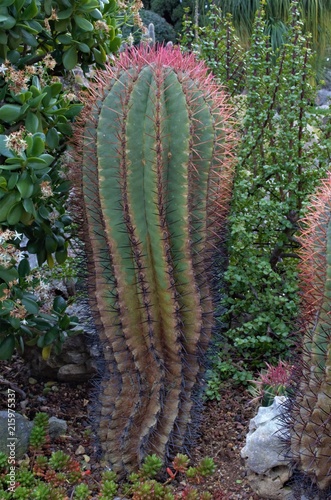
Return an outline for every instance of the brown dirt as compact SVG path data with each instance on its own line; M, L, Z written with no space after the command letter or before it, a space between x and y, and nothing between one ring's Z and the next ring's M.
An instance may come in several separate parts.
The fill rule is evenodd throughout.
M51 445L52 450L61 449L67 453L71 453L81 462L84 469L91 470L91 480L95 481L99 477L102 466L96 459L95 447L91 438L91 430L88 419L88 407L93 387L88 383L83 383L76 385L55 382L54 384L40 380L30 384L28 369L18 357L12 363L0 362L0 410L6 409L7 397L7 387L5 379L15 390L15 386L26 394L16 391L16 410L32 420L37 412L45 412L50 416L55 416L66 421L68 425L68 430L66 436L55 440ZM202 416L201 434L191 453L191 465L197 464L201 458L208 456L214 459L216 466L216 472L203 486L204 490L210 491L213 495L214 500L255 500L259 498L250 488L245 476L245 472L240 455L240 450L244 446L249 420L254 415L255 409L249 404L250 396L241 388L229 386L222 389L220 401L207 402Z

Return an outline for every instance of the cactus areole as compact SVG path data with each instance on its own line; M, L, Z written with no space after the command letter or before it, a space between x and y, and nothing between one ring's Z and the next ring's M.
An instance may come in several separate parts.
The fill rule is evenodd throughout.
M101 384L99 398L98 435L104 458L115 470L126 473L135 469L146 455L154 453L163 459L180 449L189 440L194 401L201 376L201 358L209 343L213 324L213 305L210 288L213 253L221 238L231 187L231 133L228 126L230 114L225 95L217 86L203 64L197 63L193 56L184 55L177 49L140 48L123 53L116 65L98 73L86 99L85 113L77 130L77 153L84 206L85 232L93 307L102 343L105 369Z
M302 260L301 265L302 297L303 301L301 318L303 334L302 351L302 364L299 378L298 387L292 402L290 427L291 443L291 453L299 468L315 482L320 490L327 490L331 493L331 175L329 175L313 198L309 212L305 219L307 228L302 237Z

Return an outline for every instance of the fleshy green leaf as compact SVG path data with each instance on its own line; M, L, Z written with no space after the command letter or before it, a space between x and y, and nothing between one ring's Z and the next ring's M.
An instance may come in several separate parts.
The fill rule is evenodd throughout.
M10 359L13 354L15 347L15 339L14 335L10 335L3 339L0 343L0 358L1 360L5 360Z
M21 106L13 104L5 104L0 107L0 120L10 123L16 120L17 120L20 115L21 111Z
M78 27L84 31L92 31L93 29L93 24L87 20L83 17L76 15L75 14L74 19Z

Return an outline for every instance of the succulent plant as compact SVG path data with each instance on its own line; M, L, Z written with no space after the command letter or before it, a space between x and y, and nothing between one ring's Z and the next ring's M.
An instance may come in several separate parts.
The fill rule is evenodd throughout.
M290 427L291 431L291 452L299 468L315 482L320 490L325 490L331 487L331 463L330 459L331 441L331 320L330 312L331 301L331 262L330 258L331 232L331 175L317 192L305 221L307 228L302 237L303 250L302 254L301 273L303 288L303 298L301 323L303 332L302 357L302 363L299 375L298 391L292 403Z
M179 49L142 47L122 53L116 65L98 73L95 84L87 91L85 111L76 130L77 171L84 204L84 226L93 308L103 347L105 366L99 397L98 433L103 454L115 470L128 472L136 469L146 455L155 454L163 458L181 449L188 435L193 417L194 402L199 390L203 357L211 337L213 322L213 304L211 293L213 255L224 235L223 227L231 189L231 148L234 140L229 127L230 110L225 95L214 82L203 63L197 63L193 55L182 55Z

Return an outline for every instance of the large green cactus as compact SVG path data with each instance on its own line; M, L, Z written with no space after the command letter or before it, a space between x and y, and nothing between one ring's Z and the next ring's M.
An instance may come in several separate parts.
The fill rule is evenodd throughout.
M302 364L299 376L299 389L294 398L290 425L292 454L300 469L312 479L322 491L331 486L331 176L323 184L313 200L311 209L306 218L307 228L302 238L303 250L301 268L301 274L303 286L303 312L302 321L303 335Z
M133 470L147 454L155 453L163 457L180 448L188 437L203 355L209 342L213 323L213 306L211 298L212 262L213 252L221 238L231 185L230 153L232 137L228 127L230 113L224 93L218 89L204 66L196 62L193 56L184 55L177 49L160 49L140 48L122 54L118 63L97 75L95 84L87 94L85 115L77 130L78 142L77 148L85 213L85 233L94 309L103 347L105 366L99 397L100 406L98 432L104 458L117 470L122 472Z

